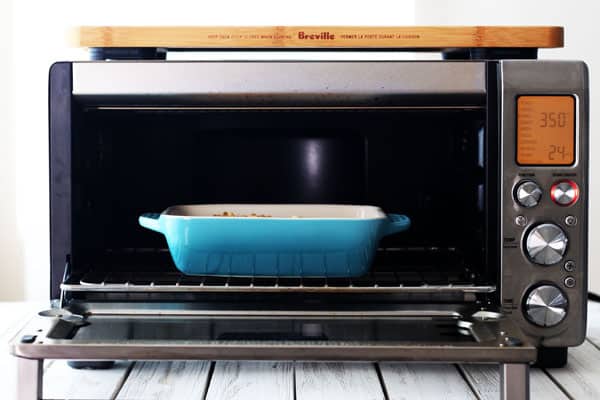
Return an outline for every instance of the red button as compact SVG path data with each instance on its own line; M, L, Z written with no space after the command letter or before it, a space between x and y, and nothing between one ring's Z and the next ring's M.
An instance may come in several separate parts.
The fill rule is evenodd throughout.
M579 187L574 181L570 180L562 180L553 184L550 191L550 195L553 202L561 206L569 206L577 202L580 194Z

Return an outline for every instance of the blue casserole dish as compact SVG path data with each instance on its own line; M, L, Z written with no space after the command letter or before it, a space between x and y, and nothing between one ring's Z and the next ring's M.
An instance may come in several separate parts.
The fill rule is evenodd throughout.
M369 269L379 242L382 237L407 230L411 224L409 218L403 215L391 214L387 215L378 208L371 206L327 205L266 205L216 204L212 205L185 205L171 207L161 213L146 213L139 217L139 225L165 235L175 266L184 274L195 275L301 277L353 277L365 274ZM222 216L225 212L236 216ZM260 216L241 216L254 214Z

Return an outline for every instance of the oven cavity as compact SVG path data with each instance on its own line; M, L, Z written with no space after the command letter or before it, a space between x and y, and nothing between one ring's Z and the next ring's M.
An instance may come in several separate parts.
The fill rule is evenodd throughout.
M76 134L72 138L73 235L66 276L59 287L68 298L113 300L127 298L194 299L208 294L216 296L262 293L307 295L327 295L396 293L398 300L473 301L495 291L497 265L491 265L486 253L486 236L497 228L487 225L484 194L497 183L488 181L485 169L485 112L477 107L404 108L392 109L199 109L187 107L114 107L85 105L78 109ZM409 215L412 224L410 231L382 239L369 274L357 278L184 276L176 270L163 238L137 226L137 216L149 210L160 210L175 204L208 204L213 203L287 203L374 204L386 212Z

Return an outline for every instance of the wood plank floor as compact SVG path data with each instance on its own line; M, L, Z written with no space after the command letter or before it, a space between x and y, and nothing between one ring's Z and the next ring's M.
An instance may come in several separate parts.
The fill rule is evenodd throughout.
M114 368L107 370L73 370L63 361L49 361L45 363L44 399L128 399L240 400L244 399L323 400L386 399L499 399L499 375L497 365L460 365L381 363L242 362L195 362L175 361L153 362L119 362ZM560 369L531 369L531 399L600 399L600 303L589 302L589 307L587 340L580 347L570 349L568 366ZM0 303L0 310L8 317L0 325L0 343L6 347L7 342L40 304ZM5 380L2 398L14 399L16 378L13 358L3 354L0 358L0 370Z

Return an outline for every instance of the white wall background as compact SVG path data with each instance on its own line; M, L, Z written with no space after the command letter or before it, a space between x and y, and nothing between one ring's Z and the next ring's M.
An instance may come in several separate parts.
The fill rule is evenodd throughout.
M13 269L23 268L22 248L16 236L16 150L14 116L14 88L13 81L14 75L12 59L13 45L13 30L12 3L0 0L0 297L10 299L22 297L24 289L23 278L21 274L12 273Z
M15 299L47 300L49 287L47 84L48 68L53 61L85 59L85 52L67 47L66 34L68 27L87 24L124 25L297 25L393 25L432 24L469 25L502 24L509 25L548 24L565 25L567 49L542 52L541 57L585 59L593 72L600 63L595 41L600 35L600 29L595 19L600 14L596 0L583 0L566 2L557 0L535 1L499 0L495 1L457 0L450 2L430 0L373 0L362 2L308 0L289 2L274 0L207 2L175 0L167 1L117 1L87 2L71 0L0 0L0 300ZM600 238L600 215L593 208L592 239ZM598 102L600 91L592 89L592 115L600 113ZM595 291L600 291L600 272L593 274ZM592 187L594 198L600 199L600 191L594 179ZM600 259L600 249L592 247L592 261ZM593 154L600 154L599 141L593 141ZM600 170L600 162L593 165L593 172Z

